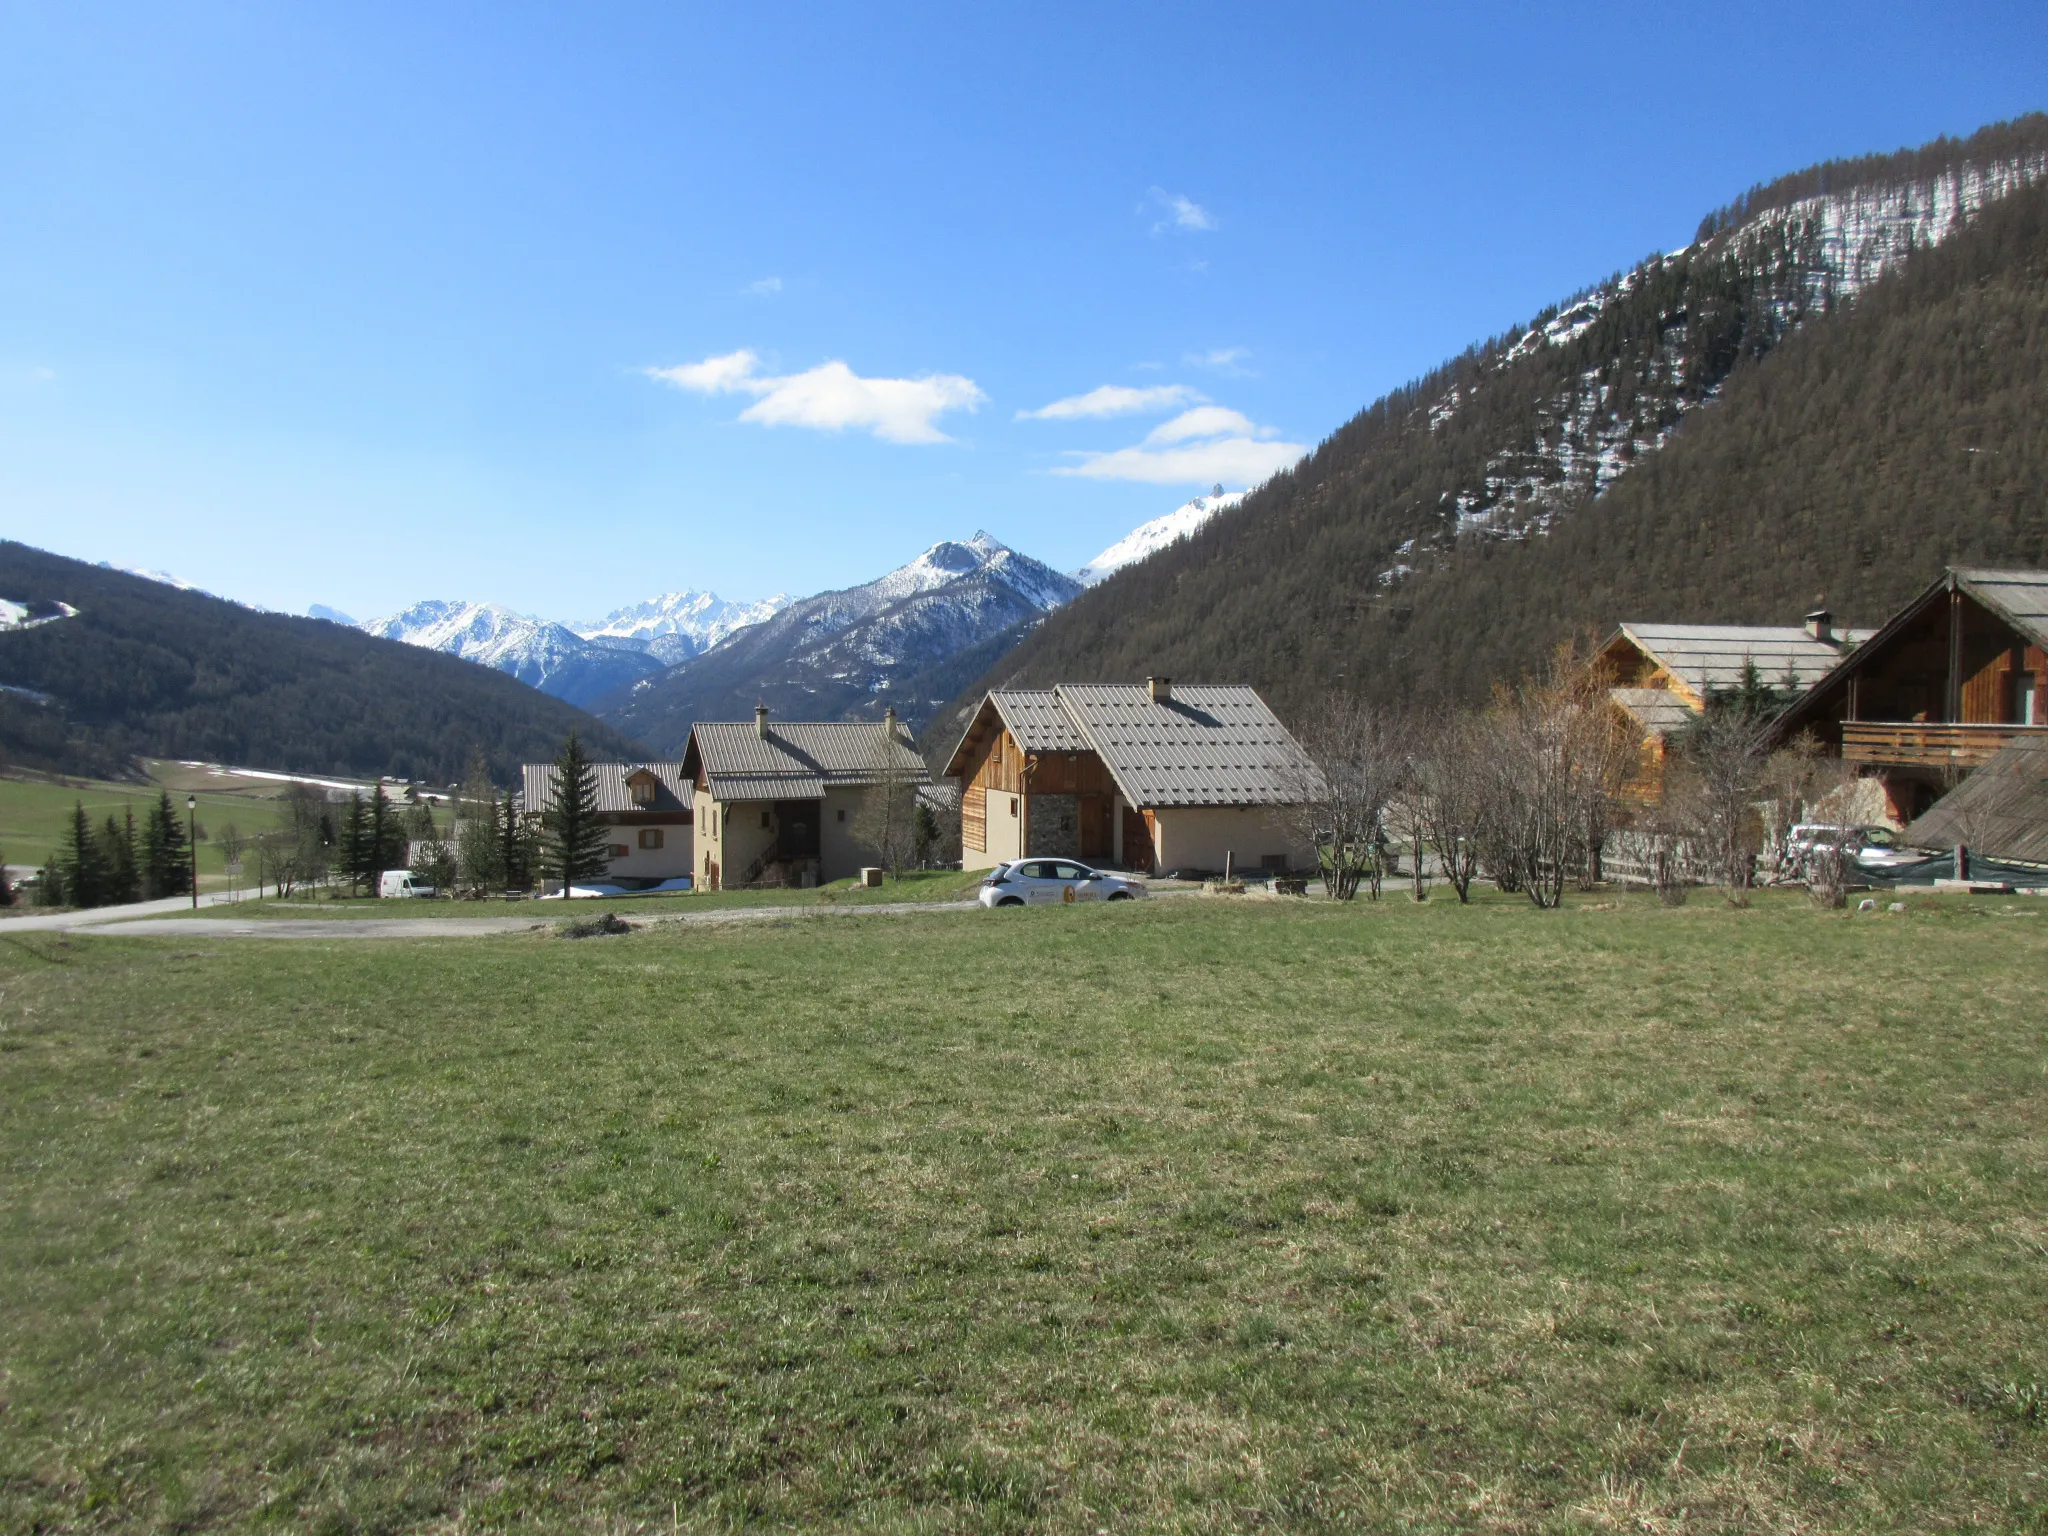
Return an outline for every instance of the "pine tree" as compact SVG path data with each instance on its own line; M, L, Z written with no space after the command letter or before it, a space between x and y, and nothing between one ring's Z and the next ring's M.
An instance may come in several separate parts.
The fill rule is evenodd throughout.
M4 855L0 855L0 907L10 907L15 904L16 896L14 887L7 877Z
M122 818L109 814L99 835L102 846L105 889L102 904L122 904L140 899L141 891L136 827L131 809L126 809Z
M192 866L183 823L165 789L147 815L143 829L140 865L143 888L148 899L157 899L187 893L192 887Z
M402 869L407 866L407 838L401 817L379 782L368 806L369 863L365 872L373 892L377 890L383 871Z
M521 813L515 792L509 789L504 794L498 825L501 844L501 859L505 884L508 890L524 891L532 885L534 864L530 823Z
M67 846L61 860L63 884L72 906L91 907L105 904L108 900L104 850L81 803L75 802L72 820L67 832Z
M576 880L603 874L608 867L607 835L597 818L595 777L576 732L572 730L556 763L557 777L552 803L546 808L543 819L546 832L546 854L549 870L560 877L566 898Z
M367 808L359 792L351 791L347 810L340 829L338 843L340 869L349 883L352 894L358 894L365 879L374 880L373 862L374 844Z
M493 887L502 887L506 882L498 824L498 806L487 763L480 752L473 752L466 770L461 795L456 839L461 883L468 893L480 897Z

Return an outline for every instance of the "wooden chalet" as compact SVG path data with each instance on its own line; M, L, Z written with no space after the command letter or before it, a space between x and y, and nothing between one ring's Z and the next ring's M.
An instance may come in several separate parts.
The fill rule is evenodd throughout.
M984 697L944 770L961 781L962 867L972 869L1029 856L1063 856L1135 870L1199 870L1312 868L1314 854L1291 832L1283 813L1306 762L1299 746L1255 691L1245 686L1176 686L1158 676L1142 685L1062 685L1043 690L998 690Z
M609 833L607 880L650 884L691 874L693 818L688 783L678 762L592 763L597 817ZM522 765L522 806L527 816L538 816L552 804L561 776L553 763Z
M1778 720L1777 737L1785 742L1808 730L1832 753L1867 766L1882 783L1894 817L1910 822L1964 777L2009 746L2048 739L2048 571L1951 568L1860 646L1830 669Z
M804 886L849 877L872 858L854 839L853 828L863 794L887 775L920 787L929 784L928 768L891 708L882 722L772 722L764 705L750 722L700 722L694 725L680 767L693 798L698 887L711 890L761 885Z
M1741 687L1750 667L1766 685L1800 694L1815 684L1871 632L1835 629L1825 610L1807 615L1804 626L1742 626L1623 623L1600 649L1597 659L1614 684L1609 694L1616 706L1642 732L1641 761L1627 789L1629 799L1652 805L1660 799L1668 740L1686 729L1705 711L1709 696Z

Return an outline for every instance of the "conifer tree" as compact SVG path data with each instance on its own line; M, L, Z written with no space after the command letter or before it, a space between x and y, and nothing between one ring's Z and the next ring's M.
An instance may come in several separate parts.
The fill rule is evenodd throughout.
M509 789L504 794L498 825L501 844L501 859L505 884L508 890L524 891L532 885L534 865L531 825L521 813L515 792Z
M99 835L102 843L105 887L102 904L118 904L139 900L141 890L136 827L131 807L119 819L110 812Z
M338 851L341 871L350 884L351 894L358 894L366 878L374 881L374 841L367 808L359 792L351 791L347 809L339 832Z
M81 803L75 802L73 816L67 832L67 844L60 862L64 886L72 905L86 907L102 905L107 901L107 880L102 846Z
M557 778L552 801L544 813L548 870L561 878L565 898L576 880L603 874L608 867L606 831L597 819L595 774L573 729L555 763Z
M143 829L141 857L141 875L145 894L150 900L187 893L192 887L193 871L184 826L166 790L161 790L159 800L148 812Z
M0 907L10 907L15 904L16 896L13 886L7 877L4 854L0 854Z

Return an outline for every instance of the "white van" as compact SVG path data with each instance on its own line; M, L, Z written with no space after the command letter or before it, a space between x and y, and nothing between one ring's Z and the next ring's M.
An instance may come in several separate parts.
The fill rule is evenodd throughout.
M435 888L417 881L410 870L390 870L382 872L379 879L378 894L380 898L431 897L437 894Z

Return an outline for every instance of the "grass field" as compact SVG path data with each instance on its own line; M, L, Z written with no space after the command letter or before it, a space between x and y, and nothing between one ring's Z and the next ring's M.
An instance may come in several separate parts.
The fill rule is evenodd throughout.
M246 943L0 934L0 1530L975 1530L2038 1531L2048 1527L2048 911L2040 901L1927 902L1902 915L1604 901L1568 909L1187 901L657 931L575 943L537 935L451 943Z
M63 846L75 804L83 804L97 826L108 815L133 809L139 825L164 784L173 785L173 799L181 819L185 816L186 782L194 775L176 772L178 765L151 765L165 772L165 779L136 784L29 776L0 778L0 851L11 865L40 865ZM196 790L198 821L211 837L232 821L247 835L278 825L280 809L273 785L258 791ZM199 842L199 868L203 887L214 888L226 885L221 852L210 840Z
M912 871L877 888L864 888L849 879L810 889L770 889L579 898L567 905L555 900L377 900L365 895L350 896L345 889L305 890L287 899L252 900L235 905L234 917L321 918L471 918L495 916L532 917L536 922L594 915L608 910L637 919L652 919L703 911L762 906L796 908L962 900L973 896L985 871ZM202 909L196 917L219 917L219 912Z

